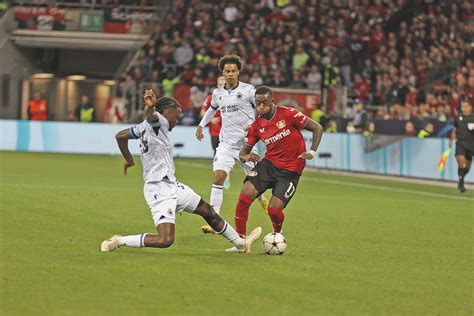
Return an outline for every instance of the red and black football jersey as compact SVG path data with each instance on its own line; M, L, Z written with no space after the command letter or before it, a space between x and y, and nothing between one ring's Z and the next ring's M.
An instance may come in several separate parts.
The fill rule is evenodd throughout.
M305 127L308 122L309 118L295 109L276 105L273 117L269 120L258 116L248 130L245 141L248 145L253 146L260 140L264 141L267 149L265 158L271 162L274 166L278 168L296 172L301 175L302 171L305 166L305 159L298 158L299 155L306 152L306 148L303 136L300 130Z

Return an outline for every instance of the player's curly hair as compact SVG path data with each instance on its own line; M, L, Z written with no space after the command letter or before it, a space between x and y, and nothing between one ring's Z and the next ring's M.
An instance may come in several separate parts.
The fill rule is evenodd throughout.
M243 62L239 56L237 55L231 54L233 55L224 55L224 56L220 58L218 65L218 69L222 72L226 64L235 64L240 72L241 71L242 71L244 63Z
M172 108L174 109L181 108L181 106L177 100L171 97L161 97L156 101L155 106L156 112L157 110L160 114L162 113L167 109Z

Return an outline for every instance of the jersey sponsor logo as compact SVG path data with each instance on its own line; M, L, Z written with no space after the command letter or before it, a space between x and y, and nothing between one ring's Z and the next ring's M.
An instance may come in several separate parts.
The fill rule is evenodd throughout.
M286 123L285 120L282 120L278 121L276 125L277 125L278 128L281 129L285 127L286 127Z
M288 129L286 129L281 132L265 140L264 140L266 145L268 145L272 143L276 142L291 134L291 131Z
M258 175L258 172L253 170L251 170L248 174L249 177L254 177Z
M221 113L229 113L238 112L239 110L238 104L231 104L233 105L221 106Z
M259 132L263 134L265 132L265 128L261 128L260 130L259 128Z

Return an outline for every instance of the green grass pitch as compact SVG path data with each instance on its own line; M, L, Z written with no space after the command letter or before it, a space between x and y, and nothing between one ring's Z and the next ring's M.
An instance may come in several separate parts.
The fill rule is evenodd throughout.
M223 252L230 245L220 236L205 236L199 231L204 221L196 215L177 215L176 242L169 250L123 248L111 253L100 253L100 242L116 233L131 234L155 231L144 197L140 160L126 178L122 173L122 158L107 156L35 154L1 152L0 157L0 315L329 315L333 314L362 315L473 315L473 229L474 195L472 190L462 195L452 188L310 172L306 171L301 179L295 196L286 211L284 234L288 241L288 251L282 256L264 256L259 240L250 255ZM208 200L212 178L210 161L176 159L177 177ZM231 223L243 175L238 168L231 175L232 185L225 193L222 215ZM255 205L251 209L248 227L262 226L265 234L271 231L270 219Z

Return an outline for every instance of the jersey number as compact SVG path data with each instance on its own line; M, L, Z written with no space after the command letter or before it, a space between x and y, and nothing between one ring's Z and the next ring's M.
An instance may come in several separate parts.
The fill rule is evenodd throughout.
M290 184L288 188L284 194L285 198L288 199L293 195L295 191L295 187L293 183L291 181Z
M141 138L140 149L142 153L143 154L147 153L149 149L148 144L148 142L145 137L146 132L144 130L141 136Z

